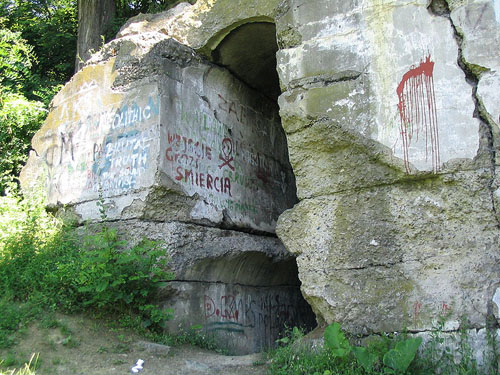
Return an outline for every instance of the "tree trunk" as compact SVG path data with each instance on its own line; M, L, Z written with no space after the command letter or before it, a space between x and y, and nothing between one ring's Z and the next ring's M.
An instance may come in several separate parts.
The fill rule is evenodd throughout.
M90 57L93 51L97 51L103 42L101 37L106 31L111 22L115 16L116 9L114 0L78 0L78 28L77 51L75 66L75 72L81 69L83 65Z

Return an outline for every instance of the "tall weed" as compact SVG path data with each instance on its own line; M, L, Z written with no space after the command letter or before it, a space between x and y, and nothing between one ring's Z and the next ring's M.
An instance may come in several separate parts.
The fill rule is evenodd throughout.
M160 309L153 303L155 292L162 282L172 279L173 275L165 271L167 261L164 250L159 243L145 240L134 246L130 246L127 242L120 240L115 230L103 226L96 230L85 229L83 234L72 227L66 225L46 212L42 199L36 198L21 199L20 197L0 197L0 287L3 293L0 305L0 345L10 345L10 333L22 322L7 317L17 315L10 314L8 310L27 303L31 312L41 308L72 312L90 309L108 313L121 314L137 314L142 317L143 326L153 328L160 328L170 315L170 311ZM24 314L16 314L22 318Z
M443 332L444 321L432 333L431 337L425 344L423 349L418 350L423 341L420 337L409 338L404 334L393 337L385 335L379 337L373 336L365 340L365 346L353 346L342 330L338 323L334 323L326 328L324 336L324 346L313 350L300 342L301 338L296 329L290 332L288 337L277 340L281 347L270 352L270 361L269 375L322 375L345 374L360 375L371 374L456 375L498 374L497 356L495 352L495 345L490 344L487 362L480 368L476 362L467 334L466 326L463 322L458 336L455 340L452 334ZM447 336L446 340L443 335Z

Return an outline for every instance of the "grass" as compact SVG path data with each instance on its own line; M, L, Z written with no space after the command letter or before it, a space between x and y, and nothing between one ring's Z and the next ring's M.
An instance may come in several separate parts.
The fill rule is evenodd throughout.
M201 326L193 326L186 330L174 335L163 332L159 333L151 332L145 336L153 342L165 345L174 346L189 345L216 352L220 354L227 354L227 350L220 347L216 340L214 335L204 331Z
M304 375L343 374L348 375L363 374L362 369L356 367L356 364L352 362L342 361L332 355L330 352L323 348L314 352L307 349L294 349L291 345L274 350L269 353L271 359L269 373L272 375Z
M16 335L42 312L58 311L67 313L86 311L112 315L124 320L132 316L134 325L161 331L165 321L170 318L171 313L168 309L162 310L153 303L155 292L163 282L171 279L173 275L165 271L167 259L161 244L145 240L133 246L120 239L115 231L104 226L93 230L86 228L78 230L65 224L45 211L44 201L35 197L23 199L12 197L0 197L0 289L2 293L0 300L0 349L10 347L16 343ZM68 346L79 345L72 334L64 333ZM48 317L41 323L47 327L57 326L58 322Z
M144 240L135 245L122 241L115 231L105 226L76 228L72 225L67 225L46 211L43 199L36 197L0 196L0 291L0 349L8 349L16 345L33 321L40 320L40 328L59 329L63 340L56 343L48 339L46 345L50 348L59 343L68 348L78 347L80 343L73 332L54 317L55 312L67 313L90 312L96 316L109 317L127 327L142 333L162 331L164 322L171 317L170 309L161 309L153 303L156 291L164 282L174 277L166 271L166 252L160 243ZM25 365L12 356L7 356L0 368L17 366L18 370L0 370L0 375L10 374L30 374L40 361L37 357ZM114 348L122 353L125 348Z
M21 368L17 370L15 369L3 371L4 370L0 370L0 375L36 375L36 368L38 368L39 364L39 359L38 354L33 354L30 359L29 362L25 363ZM1 362L0 361L0 366L9 366L7 363Z

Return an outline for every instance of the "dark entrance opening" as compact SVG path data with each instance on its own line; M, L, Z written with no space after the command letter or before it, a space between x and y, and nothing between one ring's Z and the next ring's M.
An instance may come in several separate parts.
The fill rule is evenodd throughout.
M216 64L226 67L230 71L238 78L252 88L276 102L281 92L279 82L279 78L276 69L277 64L276 55L278 48L276 37L276 28L273 23L263 22L256 22L242 25L233 31L221 42L213 53L213 59Z
M262 290L273 299L268 301L271 316L275 315L273 322L265 325L270 327L264 338L250 338L255 341L254 350L260 350L275 344L275 340L284 333L285 327L298 326L303 328L307 331L312 330L316 325L316 320L314 314L300 292L300 283L296 261L290 256L271 260L258 253L247 253L243 257L218 259L215 261L225 264L216 266L210 265L212 269L228 269L228 274L221 278L230 283L243 284L247 287L258 288ZM271 22L250 22L237 27L226 36L212 53L212 61L228 70L237 78L255 91L257 95L262 95L266 97L274 114L279 118L278 98L281 92L277 70L277 62L276 55L278 48L276 37L276 25ZM284 147L286 168L291 170L288 158L288 151L285 133L280 126L282 141L278 143ZM276 219L284 209L290 208L297 202L295 180L293 175L289 188L293 189L295 200L287 207L276 213ZM279 299L280 294L288 296L284 299ZM261 310L265 310L267 306L261 306Z

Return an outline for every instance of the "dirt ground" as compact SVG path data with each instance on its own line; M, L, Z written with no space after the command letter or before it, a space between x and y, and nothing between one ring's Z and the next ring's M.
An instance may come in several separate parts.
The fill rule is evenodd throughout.
M144 360L143 369L138 374L147 375L266 375L265 355L259 354L243 356L226 356L191 346L169 347L150 343L127 330L112 328L106 323L83 316L69 316L57 315L52 320L51 328L45 328L47 324L36 322L32 324L20 335L18 344L10 349L0 351L0 358L7 365L10 361L14 367L20 367L23 361L27 361L35 353L39 353L39 366L36 375L112 375L131 374L134 366L139 359Z

